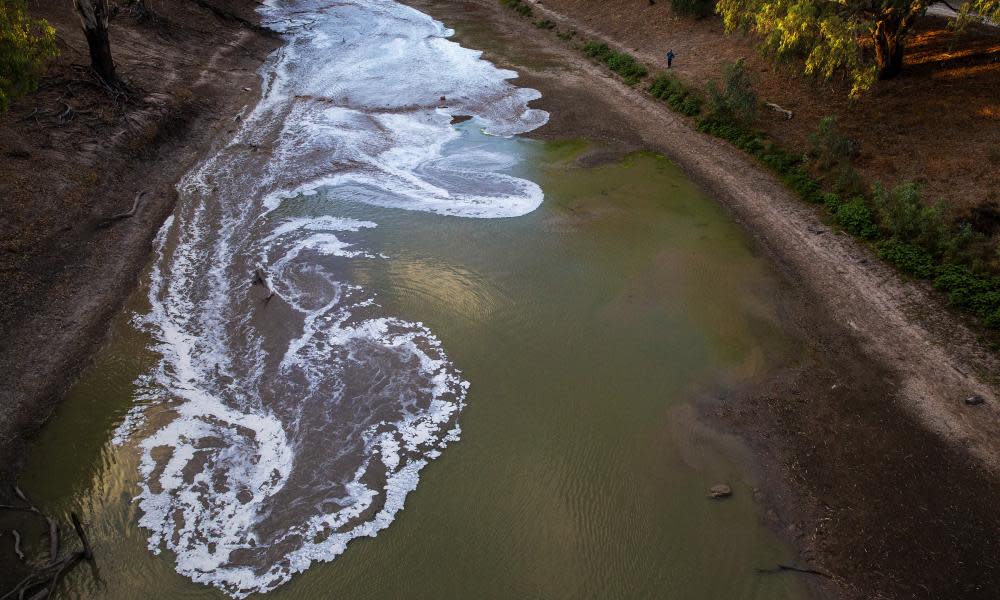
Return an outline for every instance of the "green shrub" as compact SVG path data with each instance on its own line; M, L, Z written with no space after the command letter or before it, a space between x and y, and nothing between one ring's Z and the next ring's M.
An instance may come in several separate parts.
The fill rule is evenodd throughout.
M798 194L805 201L816 204L824 202L824 197L820 184L809 173L805 168L799 166L794 168L787 174L782 176L782 180Z
M832 211L837 224L849 233L865 239L873 239L878 235L879 230L874 220L873 212L864 199L858 196L847 203L839 203ZM826 206L830 206L829 201Z
M690 89L686 87L676 78L667 74L660 74L652 82L649 89L651 95L666 102L674 110L688 116L694 116L700 113L702 101L700 97Z
M990 313L983 315L983 322L985 326L992 329L996 329L1000 330L1000 307Z
M630 55L612 50L607 44L590 41L585 44L583 48L584 54L605 64L613 71L619 74L629 85L633 85L648 74L647 68Z
M547 19L542 20L534 21L534 25L539 28L549 30L553 29L557 26L552 21Z
M967 267L953 264L940 268L938 274L933 283L934 287L946 293L950 302L957 306L968 309L981 318L987 326L994 328L1000 328L1000 278L978 275L974 273Z
M983 304L984 299L988 299L988 295L1000 292L1000 284L994 279L989 279L975 274L967 267L953 264L942 267L934 281L934 287L947 293L950 301L957 306L971 308Z
M715 0L671 0L672 10L676 13L682 15L694 16L700 18L706 17L712 15L715 11Z
M521 0L500 0L501 4L514 10L524 17L529 17L533 15L532 7Z
M801 157L792 154L771 144L764 147L759 157L761 161L765 163L780 175L785 176L791 174L793 170L799 166L802 161Z
M603 62L614 52L611 49L606 43L591 41L587 41L582 48L583 53L587 56Z
M570 30L566 31L560 31L555 35L561 39L567 41L573 38L576 34L576 30Z
M742 59L725 66L721 90L714 81L709 83L708 88L709 108L708 113L709 119L745 127L750 125L756 118L757 114L758 100L753 88L749 73Z
M922 248L891 238L877 243L877 250L879 257L895 265L903 272L926 280L934 276L936 272L935 260L929 253Z
M960 259L964 250L975 237L974 233L968 224L956 225L949 215L947 207L942 203L928 205L923 202L918 187L912 183L906 183L898 186L890 192L879 184L874 185L872 196L880 224L893 236L909 243L921 246L937 258L951 261Z
M817 131L810 135L810 155L820 169L828 171L845 164L849 164L858 156L858 147L856 142L847 137L840 132L836 116L828 116L821 119Z
M835 193L827 193L822 195L822 203L824 204L831 214L836 214L837 210L843 205L843 201L839 195Z
M764 140L756 133L730 121L724 121L709 117L698 122L698 130L729 141L734 145L754 155L762 154L764 147Z
M0 113L5 112L12 100L36 89L46 61L58 55L55 43L55 30L44 20L32 20L26 13L24 0L0 0Z

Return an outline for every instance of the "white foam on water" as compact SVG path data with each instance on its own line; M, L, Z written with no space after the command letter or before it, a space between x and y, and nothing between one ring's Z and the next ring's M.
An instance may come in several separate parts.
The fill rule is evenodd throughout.
M354 203L464 217L497 218L527 215L543 201L538 185L507 173L518 160L489 140L472 148L455 146L460 134L450 123L452 115L467 115L489 136L512 136L544 125L548 115L527 105L540 94L508 83L517 73L499 69L448 39L452 32L428 16L391 0L320 2L269 0L261 10L267 24L283 32L286 41L262 67L263 96L229 145L194 168L178 186L181 202L159 232L149 291L150 311L135 320L153 334L161 361L138 380L139 399L115 434L115 443L135 445L140 454L140 525L148 531L151 551L171 550L179 573L238 598L272 589L316 561L333 560L356 537L373 536L389 525L419 481L419 471L460 435L458 420L469 386L428 327L384 314L371 293L349 280L355 262L392 260L365 248L365 235L376 223L327 214Z

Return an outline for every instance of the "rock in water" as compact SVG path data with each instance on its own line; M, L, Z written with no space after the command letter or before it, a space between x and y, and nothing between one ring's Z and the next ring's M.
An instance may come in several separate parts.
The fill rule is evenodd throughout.
M712 486L709 490L708 497L711 498L716 499L728 497L732 495L732 491L730 486L724 483L720 483Z

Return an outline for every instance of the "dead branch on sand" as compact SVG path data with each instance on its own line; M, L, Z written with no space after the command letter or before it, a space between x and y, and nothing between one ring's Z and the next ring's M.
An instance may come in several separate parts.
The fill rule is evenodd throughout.
M140 202L141 198L145 196L147 192L145 191L141 191L135 196L131 209L125 212L116 214L106 218L99 222L95 228L103 228L108 226L119 220L129 218L135 215Z

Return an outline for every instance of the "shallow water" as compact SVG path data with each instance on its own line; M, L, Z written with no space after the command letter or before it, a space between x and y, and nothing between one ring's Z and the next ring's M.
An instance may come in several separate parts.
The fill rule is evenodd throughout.
M755 378L786 344L773 324L771 275L724 213L660 156L633 155L618 163L586 169L575 165L585 142L541 143L506 137L542 125L546 114L526 108L537 93L509 85L509 76L448 40L441 24L391 1L271 7L267 18L287 28L291 41L268 65L264 102L246 118L235 142L186 177L178 210L161 232L159 256L109 341L36 444L24 481L25 489L58 513L78 508L92 525L100 574L78 568L66 581L72 598L169 598L271 591L275 597L798 597L793 579L754 573L788 557L761 523L746 476L730 461L728 439L701 431L690 407L701 395ZM727 502L708 502L704 490L719 479L733 482L737 494ZM455 127L451 115L476 117ZM258 264L267 286L253 281Z

